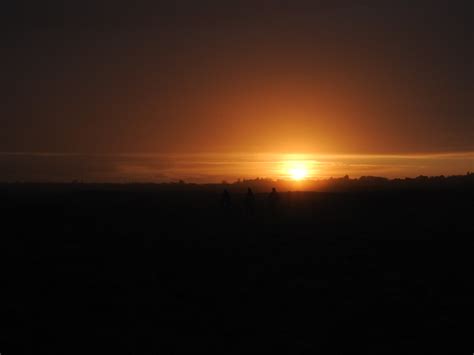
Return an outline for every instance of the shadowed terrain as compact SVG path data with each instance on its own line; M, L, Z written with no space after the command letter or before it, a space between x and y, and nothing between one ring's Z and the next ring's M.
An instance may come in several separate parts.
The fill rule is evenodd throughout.
M255 214L250 216L244 212L244 194L231 191L231 208L225 211L220 208L222 188L175 190L150 186L65 184L61 185L13 185L0 187L2 232L0 248L2 252L0 278L4 300L0 306L0 351L5 354L28 353L66 354L91 352L140 354L177 353L292 353L384 353L427 352L431 349L469 348L464 325L472 322L466 310L472 306L472 266L474 189L468 188L327 192L281 192L275 215L270 213L266 193L255 194Z

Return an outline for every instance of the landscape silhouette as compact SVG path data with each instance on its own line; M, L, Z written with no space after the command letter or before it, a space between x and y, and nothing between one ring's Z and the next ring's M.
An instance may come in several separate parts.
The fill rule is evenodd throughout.
M0 152L0 355L78 355L99 354L153 355L202 354L235 355L254 354L327 355L474 354L472 337L474 224L474 0L193 0L113 1L15 0L1 2Z
M195 185L182 182L166 184L0 184L2 227L1 249L6 255L2 260L2 285L16 285L7 293L0 309L5 326L0 334L0 341L5 351L32 353L39 341L50 354L61 353L82 333L88 341L74 344L75 351L85 351L93 344L97 351L142 353L169 351L192 354L197 349L216 353L233 339L232 352L322 351L333 346L342 352L365 346L369 353L377 353L378 344L391 343L394 347L384 353L397 353L407 347L425 352L434 336L439 339L435 345L449 347L448 337L465 344L462 334L464 311L472 300L469 295L470 265L474 227L472 220L474 194L473 173L462 176L390 180L378 178L332 179L323 191L284 191L282 183L262 179L225 184ZM337 343L342 335L346 342Z

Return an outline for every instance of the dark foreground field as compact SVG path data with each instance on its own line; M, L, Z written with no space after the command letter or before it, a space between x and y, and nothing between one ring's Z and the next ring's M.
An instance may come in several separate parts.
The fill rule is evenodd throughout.
M0 190L1 226L1 257L0 354L68 354L72 353L135 354L214 353L225 354L262 353L380 354L429 353L453 353L462 348L469 354L474 350L470 332L473 320L469 311L473 303L472 280L474 193L466 190L335 193L282 193L276 217L269 213L265 194L256 195L256 214L249 217L242 211L244 195L232 195L233 210L225 214L220 208L220 191L169 192L121 187L29 186L6 186Z

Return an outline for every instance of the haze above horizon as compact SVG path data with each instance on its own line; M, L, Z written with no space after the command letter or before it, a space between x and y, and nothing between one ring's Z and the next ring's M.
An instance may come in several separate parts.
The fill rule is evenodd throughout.
M41 153L0 153L0 182L26 181L41 182L67 182L74 181L97 182L166 182L183 180L187 182L209 183L225 181L233 182L239 179L248 179L263 178L291 180L320 179L348 175L352 177L369 176L381 176L389 178L415 177L421 175L431 176L446 175L462 175L469 171L474 171L474 152L463 153L386 155L364 154L279 154L271 153L249 154L243 153L233 154L79 154Z

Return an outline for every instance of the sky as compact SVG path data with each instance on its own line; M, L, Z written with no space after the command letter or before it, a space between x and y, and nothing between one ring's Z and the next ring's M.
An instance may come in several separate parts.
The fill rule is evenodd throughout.
M474 6L472 1L389 1L288 1L127 1L19 1L2 4L0 44L2 68L0 118L0 180L167 180L181 177L196 181L214 181L222 178L267 176L277 178L286 175L278 169L282 160L293 158L311 162L312 178L345 173L328 167L341 166L351 175L417 176L424 173L450 175L473 170L474 132ZM357 167L371 165L368 171Z

